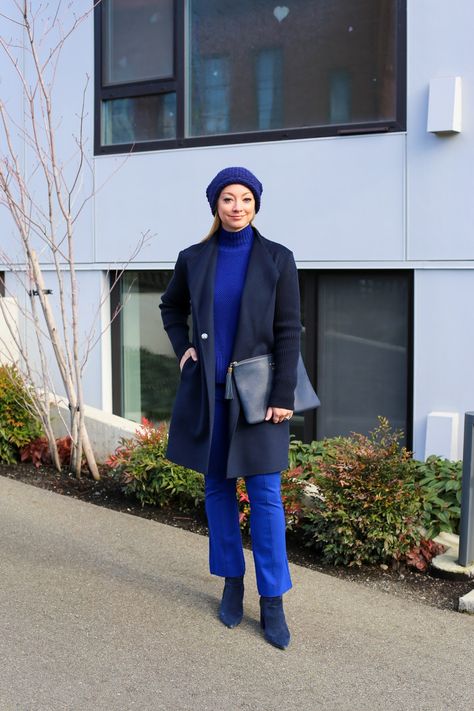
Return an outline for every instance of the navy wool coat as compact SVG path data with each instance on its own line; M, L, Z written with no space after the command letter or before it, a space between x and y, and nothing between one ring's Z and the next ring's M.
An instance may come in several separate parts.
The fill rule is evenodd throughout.
M179 253L173 276L160 304L163 322L178 360L190 346L197 350L198 362L188 359L183 368L171 418L167 456L173 462L207 474L214 416L215 383L214 322L214 282L218 248L217 237L191 246ZM232 360L236 361L273 352L275 366L273 387L268 405L293 410L301 330L300 307L297 271L292 252L284 246L264 238L254 227L254 239L243 289ZM289 422L248 424L245 420L234 387L234 399L230 401L229 426L229 446L226 477L230 478L284 470L288 466ZM192 337L189 332L188 317L192 316Z

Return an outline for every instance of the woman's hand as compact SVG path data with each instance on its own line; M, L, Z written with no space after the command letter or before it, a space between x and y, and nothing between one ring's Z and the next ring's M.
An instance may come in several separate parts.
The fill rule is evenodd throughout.
M272 420L273 423L277 424L282 422L286 420L290 420L293 414L293 411L281 408L273 407L268 407L267 412L265 417L265 421Z
M193 361L197 361L198 360L197 355L195 348L191 347L185 351L180 361L179 367L181 372L183 368L186 361L191 357Z

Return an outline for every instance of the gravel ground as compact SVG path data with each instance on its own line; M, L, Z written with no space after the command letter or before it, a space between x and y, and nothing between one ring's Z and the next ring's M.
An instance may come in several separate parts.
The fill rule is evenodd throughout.
M443 609L457 610L459 598L473 589L474 581L455 581L438 578L426 573L420 573L405 567L397 569L386 569L379 566L363 566L359 568L326 565L310 550L304 547L295 535L290 533L288 537L288 556L291 562L343 579L347 580L400 597ZM179 511L148 506L143 507L134 500L124 495L118 482L104 471L100 482L84 477L79 480L67 472L59 473L48 467L37 468L27 464L11 466L0 464L0 475L53 491L60 494L77 498L90 503L189 530L201 535L207 535L207 529L205 515L203 510L187 514ZM250 548L250 542L245 540L245 545Z

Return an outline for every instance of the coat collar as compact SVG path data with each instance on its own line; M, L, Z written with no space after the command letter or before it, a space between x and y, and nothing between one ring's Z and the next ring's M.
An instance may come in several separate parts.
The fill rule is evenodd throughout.
M255 313L255 294L267 290L271 293L278 276L278 270L261 234L253 227L254 239L242 294L239 318L234 349L234 359L238 360L250 356L244 349L248 349L249 329L256 320L261 319L265 314ZM190 289L194 312L199 316L198 328L208 334L208 344L210 353L214 353L214 287L218 248L217 238L213 237L201 244L201 248L193 259L189 274Z
M197 253L192 259L192 268L189 274L191 292L199 305L202 306L202 300L213 303L215 270L216 266L218 249L218 242L215 236L201 244ZM243 299L248 288L258 284L257 279L261 276L265 276L268 272L273 276L277 270L273 260L264 243L264 239L257 229L253 226L254 240L249 260L246 281L244 287Z

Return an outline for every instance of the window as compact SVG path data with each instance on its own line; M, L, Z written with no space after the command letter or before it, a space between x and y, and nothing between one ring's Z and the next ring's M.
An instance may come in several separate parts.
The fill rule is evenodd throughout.
M288 5L266 0L104 0L96 6L96 122L95 141L96 153L155 149L366 132L405 130L405 30L406 0L293 0Z
M412 296L412 271L342 271L320 272L302 269L299 273L303 330L301 348L307 369L322 402L318 410L296 415L291 420L291 432L299 439L307 441L340 435L347 435L352 431L367 433L376 427L378 415L386 416L393 427L406 432L405 443L411 445ZM113 314L120 302L123 306L118 318L113 320L112 337L113 404L115 413L139 422L142 415L155 422L169 419L179 379L179 368L167 336L163 328L158 305L173 273L168 270L155 271L126 271L111 294Z
M162 324L159 308L160 298L173 274L171 270L159 271L126 271L114 287L111 294L111 306L112 314L116 313L118 305L122 306L119 316L112 323L113 412L137 422L143 417L155 422L169 419L179 379L179 370L174 353Z
M5 289L4 272L0 272L0 297L6 296L5 295Z
M412 272L377 271L357 272L350 271L326 272L301 271L302 317L304 327L303 354L322 404L315 413L305 415L304 432L305 439L323 438L349 434L353 431L366 434L377 426L377 416L387 417L394 429L402 429L406 435L405 442L409 444L411 437L412 289Z
M174 45L175 23L175 9L173 0L105 0L96 7L96 35L100 49L96 48L96 88L100 90L100 99L96 117L96 139L99 132L101 146L130 145L136 144L147 146L153 142L176 138L176 125L175 49Z

